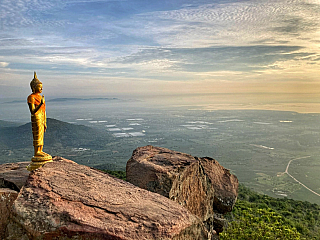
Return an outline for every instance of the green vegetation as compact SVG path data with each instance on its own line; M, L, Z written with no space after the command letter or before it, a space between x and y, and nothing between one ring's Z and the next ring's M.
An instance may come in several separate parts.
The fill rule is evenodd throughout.
M123 180L126 181L126 173L125 171L121 171L107 170L101 170L103 171L118 178Z
M277 198L273 198L266 195L259 194L240 184L239 191L238 200L231 214L227 216L230 221L229 226L221 235L221 240L230 239L319 239L320 235L320 205L285 198L281 199Z
M286 219L274 211L270 208L260 208L255 205L257 204L246 202L248 201L239 200L233 212L235 220L230 223L229 227L220 234L221 240L230 239L286 239L293 239L291 240L301 239L300 234L296 229L286 222Z

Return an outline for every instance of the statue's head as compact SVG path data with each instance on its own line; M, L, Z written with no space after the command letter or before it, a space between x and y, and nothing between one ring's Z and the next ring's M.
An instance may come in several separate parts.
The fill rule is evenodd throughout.
M38 84L42 84L42 83L37 77L36 72L34 72L34 77L32 81L30 82L30 86L32 90L32 91L34 94L36 90L36 86L37 88Z

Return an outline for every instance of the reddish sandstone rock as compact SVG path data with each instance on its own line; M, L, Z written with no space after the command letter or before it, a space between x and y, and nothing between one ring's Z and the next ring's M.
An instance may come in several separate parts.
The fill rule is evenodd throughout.
M6 228L8 221L9 216L11 212L11 208L15 199L17 198L18 194L18 192L10 189L8 188L0 188L0 239L3 239Z
M17 197L20 190L25 183L28 177L30 172L26 170L26 166L30 163L26 162L20 162L16 163L9 163L0 165L0 239L4 238L5 231L8 223L8 219L10 215L12 206L14 201Z
M204 171L203 166L202 168L201 164L199 160L188 167L179 175L176 178L173 182L169 197L183 206L196 215L200 217L204 221L214 214L214 210L213 206L215 194L215 192L211 182L208 178Z
M213 226L214 231L221 232L223 228L223 223L219 214L223 214L231 211L236 201L238 193L238 179L222 166L215 160L211 158L198 158L187 154L174 151L164 148L149 146L145 146L136 149L127 163L126 171L127 175L127 180L137 186L160 194L169 198L177 202L199 217L209 225Z
M127 181L135 185L153 192L155 192L167 197L168 197L172 187L173 182L181 172L183 172L186 167L197 161L194 157L188 154L178 152L170 150L165 148L156 147L150 146L141 147L134 150L132 156L127 163L126 168L126 175Z
M231 212L234 205L236 201L238 194L238 180L236 176L230 173L230 171L222 166L215 160L211 158L206 157L204 158L200 158L200 164L208 178L209 178L213 188L214 188L214 200L213 204L215 209L220 213Z
M127 180L137 186L160 194L170 198L186 206L194 213L204 219L213 209L221 213L225 213L231 211L234 204L237 198L238 190L238 181L236 176L231 174L228 170L223 167L215 160L211 158L199 158L186 154L159 147L149 146L137 148L133 153L127 164L126 170L127 174ZM200 209L202 204L206 209Z
M19 191L25 183L28 177L30 172L26 169L30 162L19 162L17 163L8 163L0 165L0 187L7 188L9 188L13 190Z
M65 239L69 238L80 239L138 239L174 239L178 240L208 239L207 231L200 220L180 205L162 196L137 187L127 182L120 180L100 171L61 158L51 163L47 163L41 168L31 173L26 185L22 188L13 206L13 213L7 229L7 239Z

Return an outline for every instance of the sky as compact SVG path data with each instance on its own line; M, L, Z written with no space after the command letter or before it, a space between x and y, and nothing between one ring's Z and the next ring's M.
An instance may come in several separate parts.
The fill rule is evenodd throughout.
M38 78L43 82L44 92L47 96L58 97L89 96L202 94L228 93L243 94L261 93L266 94L318 94L320 89L319 75L320 71L320 0L221 0L217 1L201 0L78 0L0 0L0 98L17 97L26 97L30 92L29 84L33 77L33 71L37 72Z

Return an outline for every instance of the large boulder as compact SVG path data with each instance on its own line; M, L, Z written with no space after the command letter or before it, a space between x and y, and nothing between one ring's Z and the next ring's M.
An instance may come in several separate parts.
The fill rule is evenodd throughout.
M188 154L183 153L170 150L165 148L155 147L149 145L144 147L140 147L134 150L132 156L128 161L126 167L126 175L127 181L135 185L153 192L155 192L167 197L169 197L172 185L176 178L184 171L186 167L198 161L194 157Z
M81 165L69 160L60 158L50 163L46 163L43 167L32 172L29 177L26 184L21 190L13 205L10 221L7 227L6 239L114 239L118 240L141 239L185 239L208 239L208 233L201 220L186 209L178 204L162 196L140 188L111 176L103 172Z
M202 158L194 157L188 154L170 150L165 148L150 146L137 148L133 153L127 164L126 168L127 180L137 186L158 193L171 199L177 202L199 217L204 221L214 223L220 221L221 215L231 211L236 201L238 193L238 180L236 176L232 174L215 160L208 157ZM218 232L222 231L220 225L214 228Z

